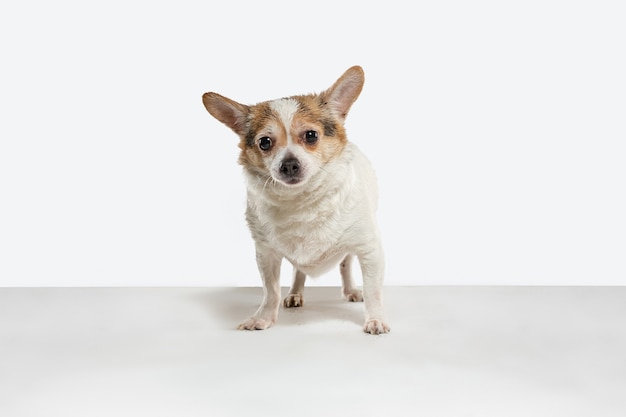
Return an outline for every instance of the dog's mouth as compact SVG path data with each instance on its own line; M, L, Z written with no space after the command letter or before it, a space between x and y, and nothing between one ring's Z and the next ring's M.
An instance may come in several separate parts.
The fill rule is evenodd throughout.
M294 186L300 184L302 181L299 179L289 179L287 180L281 179L280 182L287 186Z

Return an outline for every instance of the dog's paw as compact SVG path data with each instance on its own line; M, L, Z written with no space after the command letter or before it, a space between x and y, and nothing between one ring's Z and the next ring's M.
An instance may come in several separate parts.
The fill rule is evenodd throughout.
M238 330L264 330L272 326L273 321L261 318L256 317L252 317L238 325Z
M387 333L390 331L390 327L386 323L381 320L375 319L369 319L365 324L363 328L364 332L374 335L378 335Z
M284 299L283 304L285 308L289 308L300 307L304 305L304 299L302 295L300 294L290 294Z
M363 298L362 291L357 289L352 290L343 292L343 297L346 301L353 302L362 302Z

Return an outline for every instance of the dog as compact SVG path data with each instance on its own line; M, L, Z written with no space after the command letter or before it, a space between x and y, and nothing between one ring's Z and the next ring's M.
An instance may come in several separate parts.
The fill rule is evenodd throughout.
M264 298L254 315L239 325L240 330L264 330L276 322L281 302L280 273L282 260L287 259L294 267L292 286L282 304L286 308L302 307L304 303L303 292L306 276L318 276L339 265L342 282L342 294L347 301L356 302L364 301L365 313L364 332L377 335L389 332L390 328L385 319L383 303L384 254L376 219L377 193L377 180L370 162L354 144L348 141L344 125L349 110L362 91L365 74L360 66L352 66L329 88L318 94L299 95L248 105L242 104L214 92L203 93L203 104L211 115L238 135L240 152L238 162L242 165L247 187L246 221L255 244L256 260L263 284ZM351 262L356 255L360 264L363 281L363 291L358 289L351 273Z

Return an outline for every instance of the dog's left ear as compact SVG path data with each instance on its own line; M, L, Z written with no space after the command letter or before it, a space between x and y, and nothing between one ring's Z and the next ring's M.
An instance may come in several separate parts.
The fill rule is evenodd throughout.
M364 70L359 66L353 66L346 71L330 88L322 93L326 101L331 107L337 116L344 120L347 115L349 110L360 94L364 83Z

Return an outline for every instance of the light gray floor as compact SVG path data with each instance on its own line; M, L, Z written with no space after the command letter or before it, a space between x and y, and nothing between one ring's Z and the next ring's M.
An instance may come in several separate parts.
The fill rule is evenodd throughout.
M0 417L174 416L385 416L400 415L427 416L622 417L626 415L626 288L540 287L387 287L385 293L392 333L380 337L362 334L363 305L341 301L338 288L307 287L303 309L281 311L278 324L268 331L242 332L233 328L255 310L263 295L260 288L29 289L0 289Z

